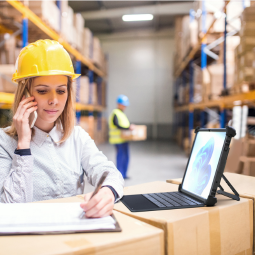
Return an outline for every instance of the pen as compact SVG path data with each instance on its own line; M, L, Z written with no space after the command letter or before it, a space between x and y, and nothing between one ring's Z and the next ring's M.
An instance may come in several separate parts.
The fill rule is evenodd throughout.
M92 197L96 195L101 188L102 185L109 173L107 170L106 172L104 172L99 181L96 187L89 200L89 202L92 198ZM85 213L84 210L80 216L80 218L84 218L83 217Z

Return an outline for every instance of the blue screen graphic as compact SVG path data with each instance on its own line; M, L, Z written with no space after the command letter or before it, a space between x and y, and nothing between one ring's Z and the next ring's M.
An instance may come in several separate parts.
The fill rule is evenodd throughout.
M225 140L226 132L204 132L200 131L202 132L198 132L192 152L183 184L183 189L199 196L206 199L208 198L216 171L222 149Z

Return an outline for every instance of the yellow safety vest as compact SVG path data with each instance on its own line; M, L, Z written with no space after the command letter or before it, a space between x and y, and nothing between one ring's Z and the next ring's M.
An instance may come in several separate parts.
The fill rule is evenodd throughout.
M120 144L126 142L125 140L121 138L121 130L117 128L118 127L114 125L113 120L114 115L116 115L117 116L119 125L124 128L128 128L130 125L130 123L127 117L124 112L123 112L119 109L114 109L109 118L109 143L114 144Z

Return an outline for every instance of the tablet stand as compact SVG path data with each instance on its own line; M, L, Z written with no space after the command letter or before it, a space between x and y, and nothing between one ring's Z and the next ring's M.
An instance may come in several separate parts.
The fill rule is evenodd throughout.
M224 190L220 184L219 187L221 189L217 191L217 193L228 197L233 199L234 200L240 201L240 198L238 193L227 179L223 174L222 176L223 178L227 184L233 192L234 194L229 193L224 191Z

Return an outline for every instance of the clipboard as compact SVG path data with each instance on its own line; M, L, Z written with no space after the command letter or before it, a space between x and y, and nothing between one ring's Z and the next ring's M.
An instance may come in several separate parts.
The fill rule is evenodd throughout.
M79 206L80 203L29 203L27 204L0 204L0 236L7 235L43 235L60 234L83 233L113 232L121 232L122 230L118 222L113 214L103 218L87 218L83 219L79 217L82 210ZM16 212L21 212L21 215L15 217ZM36 210L38 213L36 216Z

